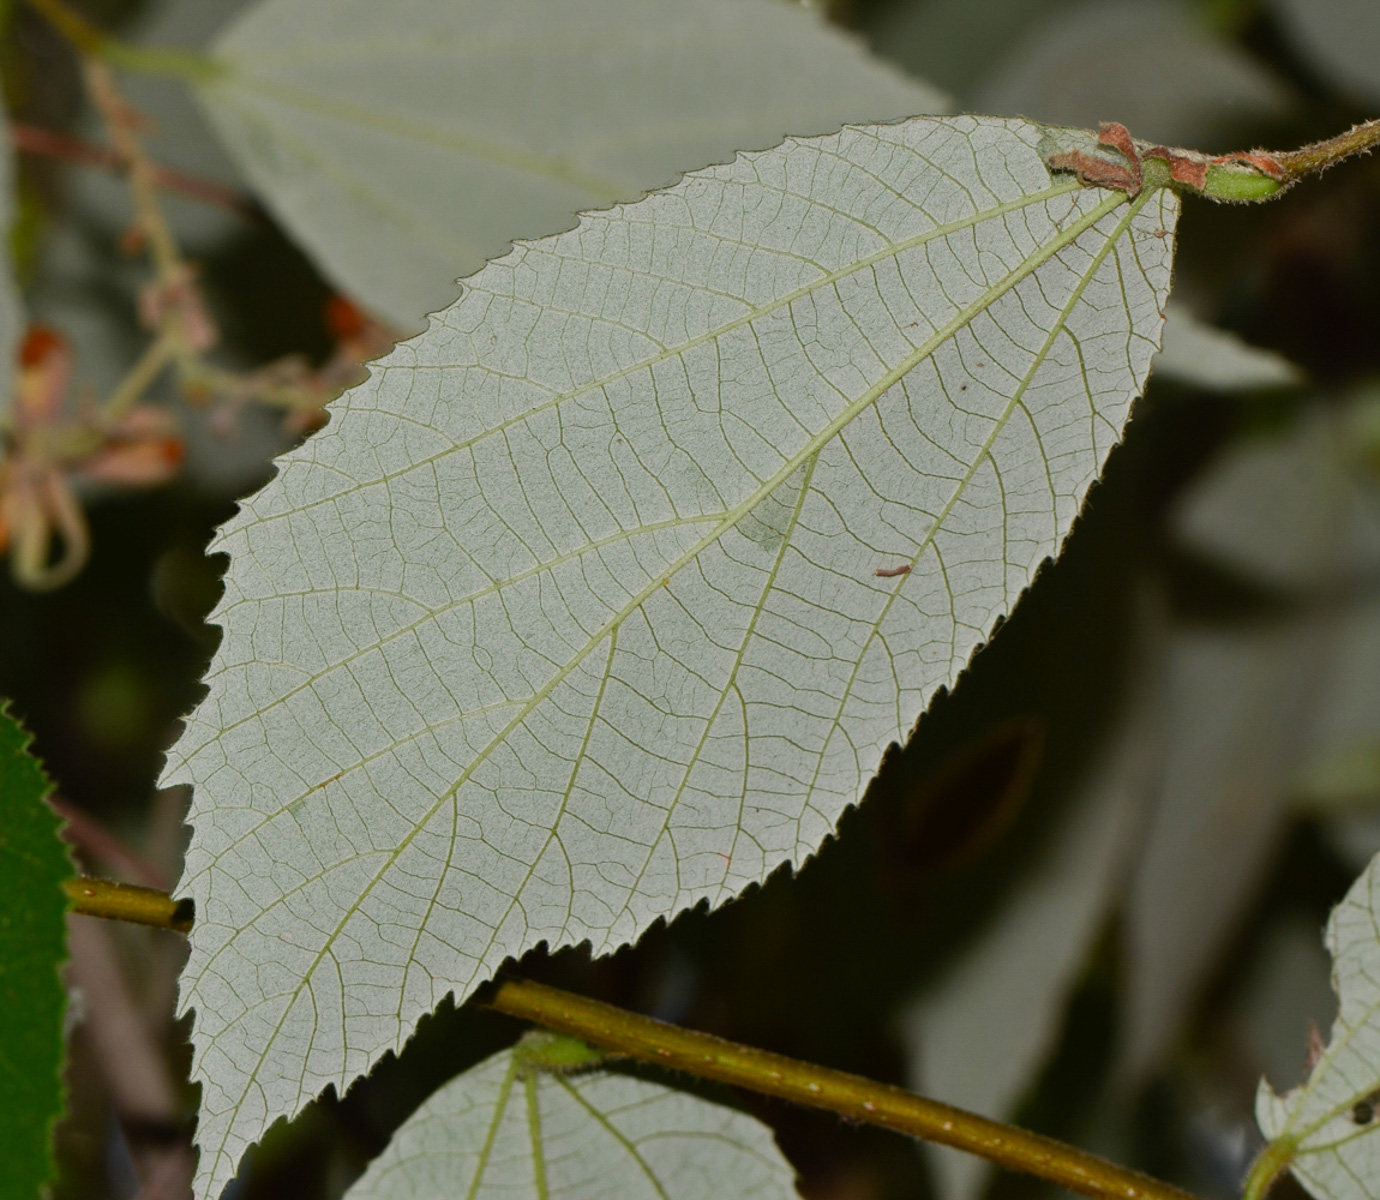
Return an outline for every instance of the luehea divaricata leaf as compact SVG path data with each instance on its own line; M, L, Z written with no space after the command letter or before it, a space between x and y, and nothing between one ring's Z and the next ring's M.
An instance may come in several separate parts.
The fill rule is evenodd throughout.
M221 68L199 87L199 97L223 141L269 204L331 279L408 331L456 296L454 282L518 239L570 229L578 211L636 199L688 169L777 144L784 136L830 133L843 124L949 111L942 93L869 56L861 42L796 4L769 0L560 0L262 0L234 21L212 47Z
M1328 920L1326 941L1333 958L1333 979L1340 1009L1326 1049L1302 1085L1279 1097L1263 1079L1257 1095L1256 1116L1276 1162L1287 1163L1295 1176L1318 1200L1374 1200L1380 1191L1380 1085L1380 859L1375 858Z
M391 1143L348 1194L349 1200L430 1200L463 1196L470 1200L512 1200L528 1196L545 1200L576 1200L597 1195L632 1200L794 1200L793 1171L776 1146L769 1128L747 1114L647 1080L597 1069L570 1073L534 1065L530 1039L492 1057L440 1088L396 1133Z
M847 129L714 166L636 204L586 216L574 231L519 247L469 280L460 299L333 406L330 426L279 461L277 478L247 501L212 546L230 558L208 693L172 754L166 780L195 784L184 889L198 905L181 1005L197 1011L194 1077L202 1083L200 1192L215 1196L249 1142L329 1085L341 1088L408 1037L417 1019L451 992L461 1000L505 959L543 942L609 951L700 900L717 905L816 849L938 687L946 686L1065 535L1149 370L1169 281L1177 197L1148 189L1135 200L1050 173L1038 149L1045 129L1025 121L962 117Z

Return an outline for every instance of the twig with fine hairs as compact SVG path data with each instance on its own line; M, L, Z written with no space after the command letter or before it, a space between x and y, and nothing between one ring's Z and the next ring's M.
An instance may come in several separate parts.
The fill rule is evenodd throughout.
M1196 1200L1190 1193L1061 1142L922 1097L898 1087L674 1026L546 985L511 978L500 981L476 998L478 1004L582 1039L598 1047L663 1068L738 1086L969 1152L1007 1168L1035 1176L1098 1200ZM140 899L143 914L138 919L172 929L190 929L193 915L184 910L182 923L173 923L178 904L171 896L155 893ZM101 905L111 894L92 889L82 912L120 918L123 913ZM73 885L79 892L100 881L79 879Z

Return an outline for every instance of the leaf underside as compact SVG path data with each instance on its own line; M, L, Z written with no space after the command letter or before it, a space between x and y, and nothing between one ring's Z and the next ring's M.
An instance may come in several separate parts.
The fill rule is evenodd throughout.
M0 702L0 1109L5 1121L4 1153L0 1153L0 1197L38 1197L53 1175L52 1128L65 1104L62 1077L66 993L59 972L67 957L65 919L68 905L61 884L74 874L67 850L58 837L60 819L43 801L52 787L38 762L28 753L29 737L9 714L7 704Z
M585 217L572 232L519 247L469 280L462 298L333 407L329 428L279 461L279 474L223 530L212 548L231 557L209 690L172 755L166 780L196 784L184 887L199 911L181 1003L197 1012L194 1076L202 1085L200 1193L215 1195L250 1142L328 1085L342 1087L408 1038L416 1020L451 992L461 1000L505 959L543 942L609 951L696 902L722 903L784 863L808 858L939 687L947 685L1063 538L1146 376L1168 288L1177 197L1147 190L1136 201L1048 173L1033 123L968 117L853 128L714 166L636 204Z
M604 1072L552 1073L526 1064L520 1047L491 1057L444 1086L400 1128L390 1144L349 1193L349 1200L439 1200L444 1197L562 1200L611 1196L635 1200L785 1200L796 1197L792 1170L775 1145L770 1129L743 1113L643 1079Z
M1298 1180L1319 1200L1374 1200L1380 1189L1380 1083L1380 855L1363 873L1329 919L1326 941L1333 958L1333 979L1340 1006L1327 1048L1303 1085L1279 1097L1263 1079L1257 1097L1257 1121L1268 1140L1289 1142L1293 1149L1291 1168Z

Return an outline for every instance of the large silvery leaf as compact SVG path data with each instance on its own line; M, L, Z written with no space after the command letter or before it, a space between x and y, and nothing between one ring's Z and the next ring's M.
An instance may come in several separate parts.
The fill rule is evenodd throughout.
M799 6L764 0L431 0L264 0L235 22L212 46L222 68L199 89L205 107L222 139L272 207L336 283L408 330L456 296L455 282L519 238L539 237L572 227L578 211L636 199L692 168L778 143L785 136L831 133L845 122L889 120L948 108L941 94L870 58L858 43Z
M445 1200L461 1196L474 1200L581 1200L598 1196L645 1200L794 1200L793 1171L776 1147L770 1130L750 1116L657 1083L596 1069L572 1072L540 1066L551 1038L539 1033L467 1071L437 1092L402 1127L349 1194L349 1200Z
M1380 1192L1380 1089L1380 860L1374 859L1330 918L1326 941L1333 958L1333 980L1340 1008L1327 1047L1301 1086L1279 1097L1263 1080L1257 1098L1257 1119L1278 1162L1288 1162L1295 1176L1316 1196L1328 1200L1373 1200Z
M215 1193L250 1140L331 1083L340 1088L408 1037L416 1020L451 991L462 999L509 954L588 941L601 954L702 899L717 904L815 850L937 688L947 685L1063 537L1148 372L1169 280L1178 197L1146 190L1136 200L1050 173L1039 149L1049 130L1021 121L965 117L859 128L742 157L489 264L422 336L398 347L223 530L212 548L231 556L208 692L172 755L166 779L196 784L184 887L198 904L182 1006L195 1009L203 1192Z

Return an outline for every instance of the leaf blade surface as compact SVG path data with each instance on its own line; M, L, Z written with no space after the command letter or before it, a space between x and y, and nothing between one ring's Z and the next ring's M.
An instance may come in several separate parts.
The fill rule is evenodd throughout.
M185 880L199 912L182 1004L198 1011L196 1077L203 1081L203 1179L219 1187L250 1140L330 1083L339 1088L409 1036L416 1019L452 991L462 998L503 960L543 941L610 950L696 902L722 903L784 862L808 858L939 686L946 686L1062 538L1144 378L1159 335L1178 202L1170 192L1127 198L1050 176L1039 151L1043 128L1015 120L924 118L801 141L688 176L680 185L490 263L424 336L398 348L224 530L214 547L232 555L208 693L171 758L168 779L196 782Z
M536 1068L524 1059L527 1042L489 1058L445 1085L399 1129L390 1145L349 1192L350 1200L421 1200L425 1197L463 1195L472 1200L529 1195L547 1200L606 1195L653 1200L709 1200L738 1196L782 1200L796 1196L791 1168L777 1148L769 1129L748 1115L645 1079L598 1070L570 1074Z

